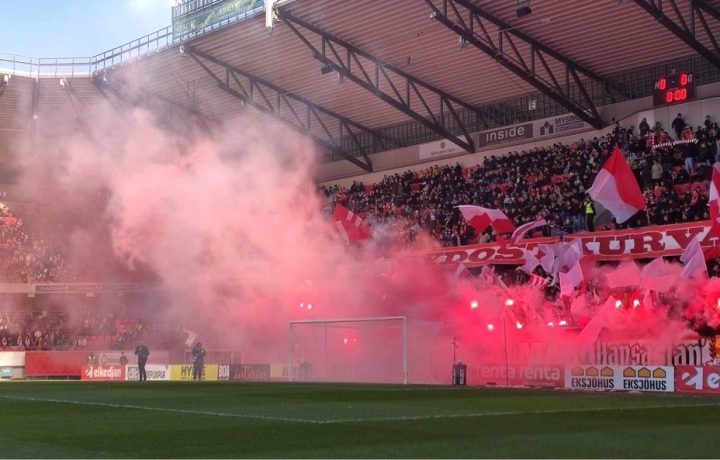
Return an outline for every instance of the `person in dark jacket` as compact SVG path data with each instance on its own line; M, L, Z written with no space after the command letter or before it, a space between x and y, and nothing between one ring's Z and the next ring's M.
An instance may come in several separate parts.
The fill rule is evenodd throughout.
M138 344L134 352L137 356L139 372L139 381L147 381L147 374L145 368L147 361L147 359L150 353L148 347L143 344Z
M192 350L193 362L193 381L198 381L202 380L202 376L204 364L204 358L206 354L201 342L197 342Z
M686 122L685 121L682 117L682 113L678 113L676 118L672 121L671 127L675 130L676 134L676 139L680 139L682 131L684 130L686 126Z

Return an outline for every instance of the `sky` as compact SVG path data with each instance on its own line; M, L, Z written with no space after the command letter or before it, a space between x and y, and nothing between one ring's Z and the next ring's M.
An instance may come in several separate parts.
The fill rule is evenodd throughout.
M10 54L33 57L88 57L113 48L170 25L172 0L0 0L0 54Z

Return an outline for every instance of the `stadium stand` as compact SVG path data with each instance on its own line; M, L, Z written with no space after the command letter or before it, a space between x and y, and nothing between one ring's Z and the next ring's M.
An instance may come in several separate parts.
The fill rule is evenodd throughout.
M71 281L77 278L77 273L66 263L62 252L57 248L51 246L44 239L40 238L28 229L22 218L17 216L4 205L0 217L0 242L2 254L0 261L0 281L25 283L36 282L49 282L58 280Z
M160 324L147 318L139 318L126 308L100 308L86 306L82 308L71 308L72 314L65 309L60 310L44 308L38 311L18 310L0 311L0 350L25 350L29 351L50 350L99 350L120 350L133 348L139 340L151 346L168 349L182 343L186 335L181 326L175 323L167 324L165 320Z
M618 124L611 134L604 137L578 141L569 145L555 144L551 148L513 151L504 156L484 158L483 164L468 168L460 165L428 168L384 177L382 181L372 184L354 182L350 187L322 186L319 191L329 207L334 203L339 203L360 214L375 228L389 227L391 234L402 233L394 242L413 242L419 230L424 229L444 246L458 246L476 242L494 241L495 236L490 229L479 236L464 221L455 207L460 204L473 204L502 209L517 226L543 216L549 224L541 231L544 236L554 236L587 230L584 203L586 193L613 146L618 143L625 149L631 166L646 197L647 208L622 225L612 223L612 228L639 227L648 225L707 220L707 198L711 167L720 152L720 128L709 114L703 126L685 128L680 134L684 138L694 139L698 142L675 146L661 147L672 138L658 124L652 128L643 126L623 128Z

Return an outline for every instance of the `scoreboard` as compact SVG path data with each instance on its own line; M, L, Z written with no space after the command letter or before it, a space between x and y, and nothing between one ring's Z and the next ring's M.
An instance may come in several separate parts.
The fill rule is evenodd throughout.
M654 106L660 106L687 102L696 98L695 89L694 78L692 73L680 72L667 76L661 75L655 80L653 97L654 101Z

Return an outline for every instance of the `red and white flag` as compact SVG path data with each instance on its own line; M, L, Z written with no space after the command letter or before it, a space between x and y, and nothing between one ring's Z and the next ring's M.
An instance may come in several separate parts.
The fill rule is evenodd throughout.
M515 228L509 218L499 209L493 209L472 205L460 205L457 206L467 223L473 227L479 233L485 231L488 226L492 226L496 234L512 232Z
M454 271L453 274L452 278L455 279L460 279L461 277L465 277L470 275L470 273L462 262L460 262Z
M518 240L522 239L525 234L534 229L540 227L544 226L547 224L544 218L538 218L538 219L520 226L515 230L510 238L507 242L507 244L515 244Z
M566 296L570 296L577 287L582 283L584 279L580 263L578 260L570 269L567 273L559 273L560 289L561 295Z
M712 180L709 189L709 200L708 204L711 223L711 227L710 234L715 235L720 235L720 162L713 165Z
M361 217L340 204L336 204L332 216L338 231L346 241L352 242L370 238L371 234L369 225L363 221Z
M529 283L531 287L539 289L542 289L546 287L550 282L550 280L541 276L539 276L535 274L530 274L530 279Z
M606 280L607 286L611 289L617 289L638 286L641 284L641 271L633 261L627 261L619 264L617 267L606 274Z
M618 223L622 223L628 220L637 212L645 207L645 200L635 177L620 149L616 147L598 174L592 186L588 191L593 200L599 203L613 215Z
M641 286L649 291L666 292L672 289L678 276L679 267L670 264L664 261L663 257L658 257L644 266L641 271Z
M680 257L681 262L684 264L680 276L684 278L692 278L698 276L703 276L707 277L707 267L703 251L697 236L695 236L685 249Z
M541 263L538 259L531 251L527 250L523 250L523 256L525 261L524 265L518 267L517 270L520 270L528 274L532 274L535 269Z
M553 246L548 244L539 244L538 249L539 259L544 271L549 274L553 274L555 270L555 252Z

